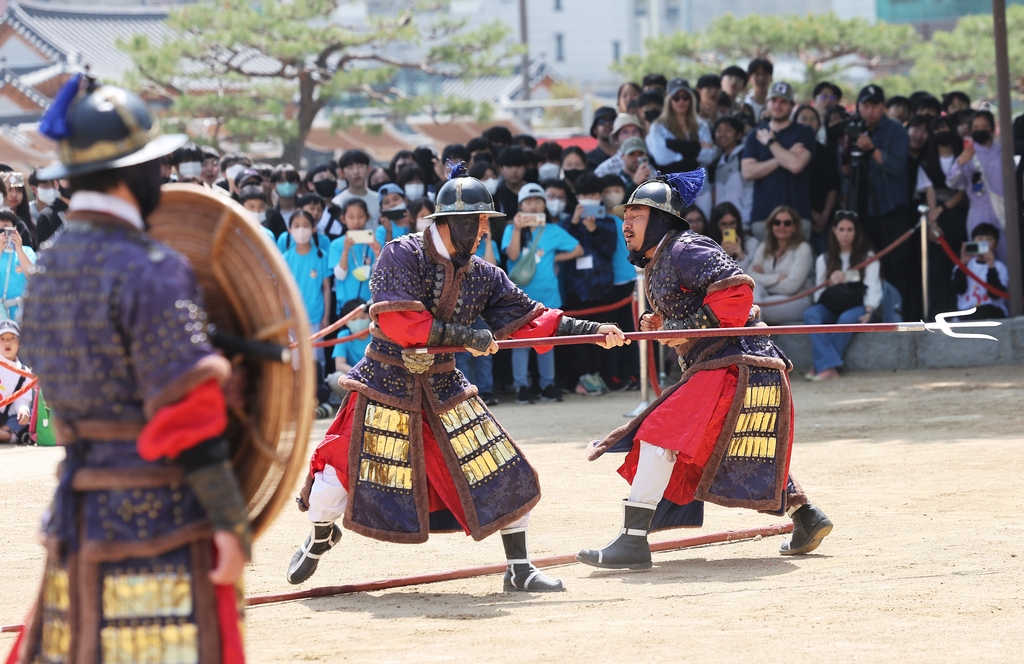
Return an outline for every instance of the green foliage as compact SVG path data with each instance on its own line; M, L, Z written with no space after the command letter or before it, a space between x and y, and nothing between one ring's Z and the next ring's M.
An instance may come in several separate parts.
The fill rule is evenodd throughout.
M506 45L509 29L497 21L469 31L465 22L448 17L446 0L402 2L399 10L387 16L372 16L364 26L347 26L328 20L345 0L212 0L178 7L170 12L168 24L177 36L158 45L139 35L118 45L132 57L136 67L126 83L154 94L167 94L174 100L171 112L183 124L196 117L215 122L214 142L225 137L240 143L276 139L285 144L284 159L297 161L316 114L342 95L360 95L396 114L425 112L486 114L491 111L464 101L436 96L409 97L392 84L399 70L415 70L432 75L467 77L498 73L507 59L519 51Z
M993 100L997 99L997 91L993 34L993 19L991 15L974 15L961 18L952 31L935 31L931 40L921 45L916 52L916 62L911 70L908 78L913 88L940 91L962 90L974 99ZM1019 99L1024 99L1024 43L1014 37L1024 32L1024 5L1009 5L1007 11L1008 49L1011 87Z
M711 22L703 32L694 34L680 33L648 40L645 55L626 57L614 70L633 80L639 80L646 72L659 71L668 76L687 76L692 82L703 73L716 72L733 63L759 57L774 59L787 56L799 59L805 67L804 81L795 83L799 93L807 94L821 80L842 78L851 66L860 65L879 72L909 64L908 54L919 38L915 30L909 25L870 24L862 19L841 19L831 13L802 16L750 14L742 17L726 14Z

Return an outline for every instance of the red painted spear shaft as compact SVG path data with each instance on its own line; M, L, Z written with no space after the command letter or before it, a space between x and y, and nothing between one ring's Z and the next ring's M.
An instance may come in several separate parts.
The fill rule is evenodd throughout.
M474 567L338 586L329 586L291 592L250 596L246 598L246 606L257 606L298 600L374 591L503 573L507 567L505 563ZM650 544L651 552L670 551L713 544L786 534L793 531L793 523L717 533ZM539 568L575 563L575 553L532 559L533 564ZM0 626L0 633L17 633L23 631L24 625Z
M902 322L896 323L810 325L799 325L764 327L718 328L683 330L663 330L643 332L628 332L624 334L626 339L637 341L641 340L658 341L673 339L691 339L721 337L785 335L821 333L833 334L838 333L919 332L929 329L924 322ZM499 349L521 348L539 346L560 346L604 342L605 336L601 334L549 337L525 339L510 339L497 342ZM425 348L406 349L406 353L423 354L433 354L465 351L463 347L427 347Z

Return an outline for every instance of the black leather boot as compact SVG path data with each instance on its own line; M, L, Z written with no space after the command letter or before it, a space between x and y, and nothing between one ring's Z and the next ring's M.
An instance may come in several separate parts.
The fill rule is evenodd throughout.
M313 531L295 553L292 558L289 565L286 578L290 584L299 584L305 582L314 574L321 556L335 546L340 540L342 536L342 530L333 522L313 522Z
M503 531L501 535L508 565L504 578L504 591L509 592L558 592L564 590L563 582L559 579L551 579L539 571L528 559L526 539L526 528L521 528L511 532Z
M577 554L576 561L600 568L644 570L652 567L651 553L647 538L648 532L657 506L623 500L624 516L619 536L602 549L596 550L584 549Z
M792 518L794 525L791 541L782 545L779 552L783 555L796 555L809 553L817 548L825 537L831 532L833 525L829 518L818 508L809 503L802 506L793 513Z

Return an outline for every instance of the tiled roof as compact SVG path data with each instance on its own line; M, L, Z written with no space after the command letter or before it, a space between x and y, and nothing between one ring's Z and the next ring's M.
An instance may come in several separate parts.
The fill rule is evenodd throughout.
M464 99L480 102L500 103L511 100L517 100L523 98L523 77L517 72L507 76L482 76L468 80L456 79L445 79L440 86L440 94L447 96L453 96ZM558 79L547 65L536 59L530 66L530 76L531 88L535 87L547 78Z
M409 126L418 133L428 137L439 147L455 143L464 144L473 138L479 137L487 128L499 125L507 127L513 135L525 132L525 128L510 119L488 121L484 123L464 120L455 120L443 123L437 123L429 121L408 121Z
M17 90L42 109L48 108L51 102L51 100L27 85L16 75L5 68L0 67L0 89L7 86L11 86Z
M117 39L127 40L137 34L146 35L152 42L160 43L172 33L166 25L167 8L135 7L69 6L54 4L36 4L12 1L2 17L26 40L53 60L77 61L89 66L92 73L105 81L120 82L133 65L130 56L116 47Z

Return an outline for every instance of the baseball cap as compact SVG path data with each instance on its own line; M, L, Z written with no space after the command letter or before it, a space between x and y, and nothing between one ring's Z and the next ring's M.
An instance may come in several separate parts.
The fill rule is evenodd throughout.
M396 184L388 182L381 185L378 189L378 200L379 204L383 202L384 197L388 194L396 193L404 195L404 190Z
M610 107L605 106L597 109L594 113L593 119L590 131L591 137L596 137L596 129L597 125L600 120L609 120L614 121L617 115L617 111Z
M262 183L263 179L259 172L251 168L245 168L241 172L237 174L234 180L236 186L240 189L248 183L254 180L259 181L256 183Z
M536 183L527 183L521 187L518 193L518 202L521 203L529 198L536 197L546 199L545 189Z
M11 319L0 320L0 335L7 333L11 333L20 338L20 327L18 323Z
M627 155L637 151L641 151L646 155L648 152L644 140L638 137L631 137L624 141L620 149L622 155Z
M678 91L685 89L690 92L690 87L688 81L683 78L674 78L667 83L666 95L670 97L674 96Z
M872 84L862 88L858 95L857 102L859 104L863 102L868 101L875 103L884 103L885 97L883 89L879 86Z
M774 83L773 83L769 91L768 99L779 97L783 98L792 103L794 100L794 95L792 86L784 81L779 81Z
M643 131L643 128L638 117L634 115L623 113L621 113L616 116L613 126L612 135L614 135L621 129L626 126L635 126Z

